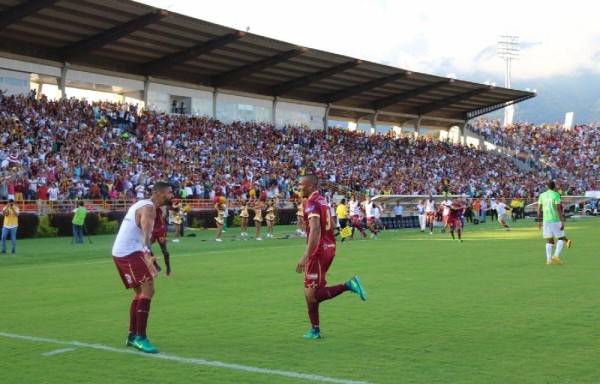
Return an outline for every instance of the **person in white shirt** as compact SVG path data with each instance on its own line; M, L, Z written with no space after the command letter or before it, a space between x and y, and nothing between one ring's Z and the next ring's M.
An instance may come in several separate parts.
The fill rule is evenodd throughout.
M402 219L404 208L401 204L400 201L397 201L397 205L395 207L394 205L395 220L395 224L396 228L401 228L402 226Z
M352 197L350 201L349 200L349 205L350 215L358 217L360 214L359 203L356 198Z
M48 190L48 198L51 212L56 208L55 203L58 199L59 194L59 190L55 181Z
M430 229L430 235L432 235L434 226L436 210L435 202L432 196L430 194L429 197L426 201L425 204L425 212L427 224L429 225Z
M446 199L442 201L441 206L443 207L443 211L442 215L443 219L444 227L441 231L444 234L449 225L448 222L448 217L450 212L450 208L452 204L452 200L451 200L447 197Z
M426 212L425 210L426 208L422 199L420 199L418 205L417 203L416 209L418 213L418 217L419 223L421 230L421 232L424 232L426 227Z
M361 234L362 238L366 237L362 224L362 221L360 209L360 204L358 200L355 196L352 196L349 201L350 215L351 220L352 232L350 238L353 239L355 229L358 229Z
M128 211L121 225L113 246L112 253L115 264L126 289L133 289L135 294L129 310L130 316L129 334L127 338L126 344L147 353L158 353L157 349L151 344L146 335L146 327L150 310L150 304L155 290L153 280L159 274L155 265L156 259L150 255L151 238L156 216L156 211L159 207L170 205L173 198L173 192L171 186L165 182L156 182L153 187L151 198L136 202Z
M136 196L137 200L141 200L144 199L145 196L144 191L145 189L143 185L142 184L138 184L135 188Z
M497 203L496 199L492 197L490 200L490 202L489 207L491 208L490 211L491 221L494 221L494 216L498 217L498 213L499 214L496 210L496 207Z
M377 236L377 232L374 225L373 206L373 202L372 202L370 197L367 197L367 199L364 203L364 210L368 227L371 233L370 238L372 239L376 237Z
M495 209L498 215L498 220L501 224L506 230L506 231L510 231L510 227L507 222L508 216L506 212L507 210L511 210L511 208L505 204L504 199L499 199L499 202L495 204Z

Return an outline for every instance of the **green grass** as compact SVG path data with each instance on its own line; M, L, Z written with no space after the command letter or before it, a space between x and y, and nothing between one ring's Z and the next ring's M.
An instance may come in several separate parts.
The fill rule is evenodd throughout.
M158 276L149 324L148 335L163 354L341 379L377 383L599 383L600 320L598 220L592 218L568 223L567 232L574 246L563 251L564 266L545 266L544 240L532 221L520 221L511 232L504 232L496 222L466 227L464 243L451 242L448 234L425 235L416 230L385 231L378 241L356 241L338 245L338 253L328 276L330 284L341 283L355 274L360 275L369 296L365 303L350 292L321 305L322 340L306 340L299 337L309 329L302 288L302 277L293 271L304 249L304 239L249 241L202 242L214 235L214 231L197 232L198 237L185 237L180 244L169 243L174 272L172 277ZM92 237L93 244L73 245L66 238L19 240L16 255L0 255L0 333L103 345L124 350L131 293L124 290L110 255L114 235ZM311 380L151 358L141 353L125 353L0 336L0 382L11 383L304 383ZM75 350L48 356L42 354L66 348ZM291 232L291 227L277 227L278 233ZM227 236L240 230L232 228Z

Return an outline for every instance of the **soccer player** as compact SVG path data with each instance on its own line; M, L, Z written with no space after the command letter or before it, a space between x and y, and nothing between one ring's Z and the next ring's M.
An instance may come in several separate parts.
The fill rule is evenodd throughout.
M323 301L331 299L349 290L359 295L362 300L366 300L366 293L357 276L344 283L328 287L326 285L326 274L335 256L336 243L333 225L327 200L318 193L318 178L312 174L308 174L301 177L299 184L299 190L302 197L307 199L304 204L304 215L307 226L307 244L304 254L299 261L296 267L296 272L305 274L304 281L305 295L311 327L310 331L302 337L316 340L321 338L319 317L319 304Z
M506 230L506 231L510 231L510 227L507 223L508 216L506 212L507 210L511 210L511 208L505 204L504 199L499 199L495 207L498 216L498 220L501 224Z
M566 238L564 230L564 218L562 210L560 208L561 201L560 196L555 190L555 182L551 179L547 184L548 190L540 194L538 202L537 217L538 225L538 229L542 229L542 211L543 213L543 237L547 239L546 247L547 265L558 264L563 264L559 256L563 248L565 241L568 249L571 245L571 241ZM554 243L554 237L558 238L554 255L552 253L552 247Z
M171 186L165 182L158 182L153 185L151 198L138 201L129 209L122 223L114 243L112 251L113 259L126 289L133 289L135 293L130 309L130 318L129 333L126 344L147 353L158 353L158 351L149 341L146 334L147 323L150 310L150 304L155 291L153 281L158 272L154 265L155 258L150 255L151 236L156 216L156 208L171 204L173 193Z
M357 198L353 195L350 199L349 205L350 209L352 232L350 238L353 239L355 229L358 229L363 239L366 238L366 234L362 226L362 222L360 208L360 203Z
M425 212L428 225L429 223L430 231L430 235L434 234L433 233L435 218L436 211L435 202L432 196L430 195L428 199L427 198L425 206L426 204Z
M365 214L366 220L366 224L368 228L371 233L369 238L373 239L377 237L378 233L375 227L375 218L373 214L373 208L374 204L371 200L370 196L367 196L366 200L364 203L363 207Z
M450 230L451 235L453 240L456 240L454 233L455 229L457 232L459 242L462 242L462 229L460 219L460 213L463 211L464 207L460 205L458 201L455 198L448 207L447 224Z
M441 231L443 234L449 227L449 222L448 224L449 219L450 207L453 203L454 202L447 197L446 198L446 199L442 201L441 206L440 208L443 210L442 217L443 217L444 227Z
M158 242L159 245L164 258L165 264L167 268L166 273L167 278L171 275L170 258L170 254L167 249L167 226L164 212L162 207L158 207L156 210L156 215L153 229L151 237L151 244ZM160 272L160 269L155 262L155 265ZM154 254L151 249L151 256L154 256Z

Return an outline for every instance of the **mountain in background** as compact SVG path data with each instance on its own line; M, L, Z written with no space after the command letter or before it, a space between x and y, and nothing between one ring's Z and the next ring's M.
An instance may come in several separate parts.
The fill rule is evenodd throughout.
M523 80L513 80L511 85L512 89L526 90L526 88L537 90L537 96L515 105L514 122L528 122L537 124L546 123L555 123L564 124L566 112L574 112L574 124L584 124L600 121L600 76L590 71L567 76L559 76L551 78L546 78ZM474 73L463 80L478 81L473 79L490 79L498 76L482 73ZM503 109L486 116L492 118L499 118L503 120ZM497 86L503 86L504 78L501 82L496 81Z

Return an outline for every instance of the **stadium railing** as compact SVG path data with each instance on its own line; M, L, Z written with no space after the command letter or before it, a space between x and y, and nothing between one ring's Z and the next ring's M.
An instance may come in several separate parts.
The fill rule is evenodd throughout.
M51 213L65 213L70 212L77 207L78 200L41 200L21 200L15 201L15 205L23 212L39 213L37 215L43 215ZM137 201L137 199L119 200L83 199L85 208L90 212L100 212L125 211L133 204ZM209 199L184 199L176 198L177 202L184 206L188 206L191 210L214 209L214 201ZM239 204L237 199L228 199L227 204L230 209L234 209ZM280 201L279 208L291 208L293 204L288 201ZM0 210L7 204L6 199L0 203Z

